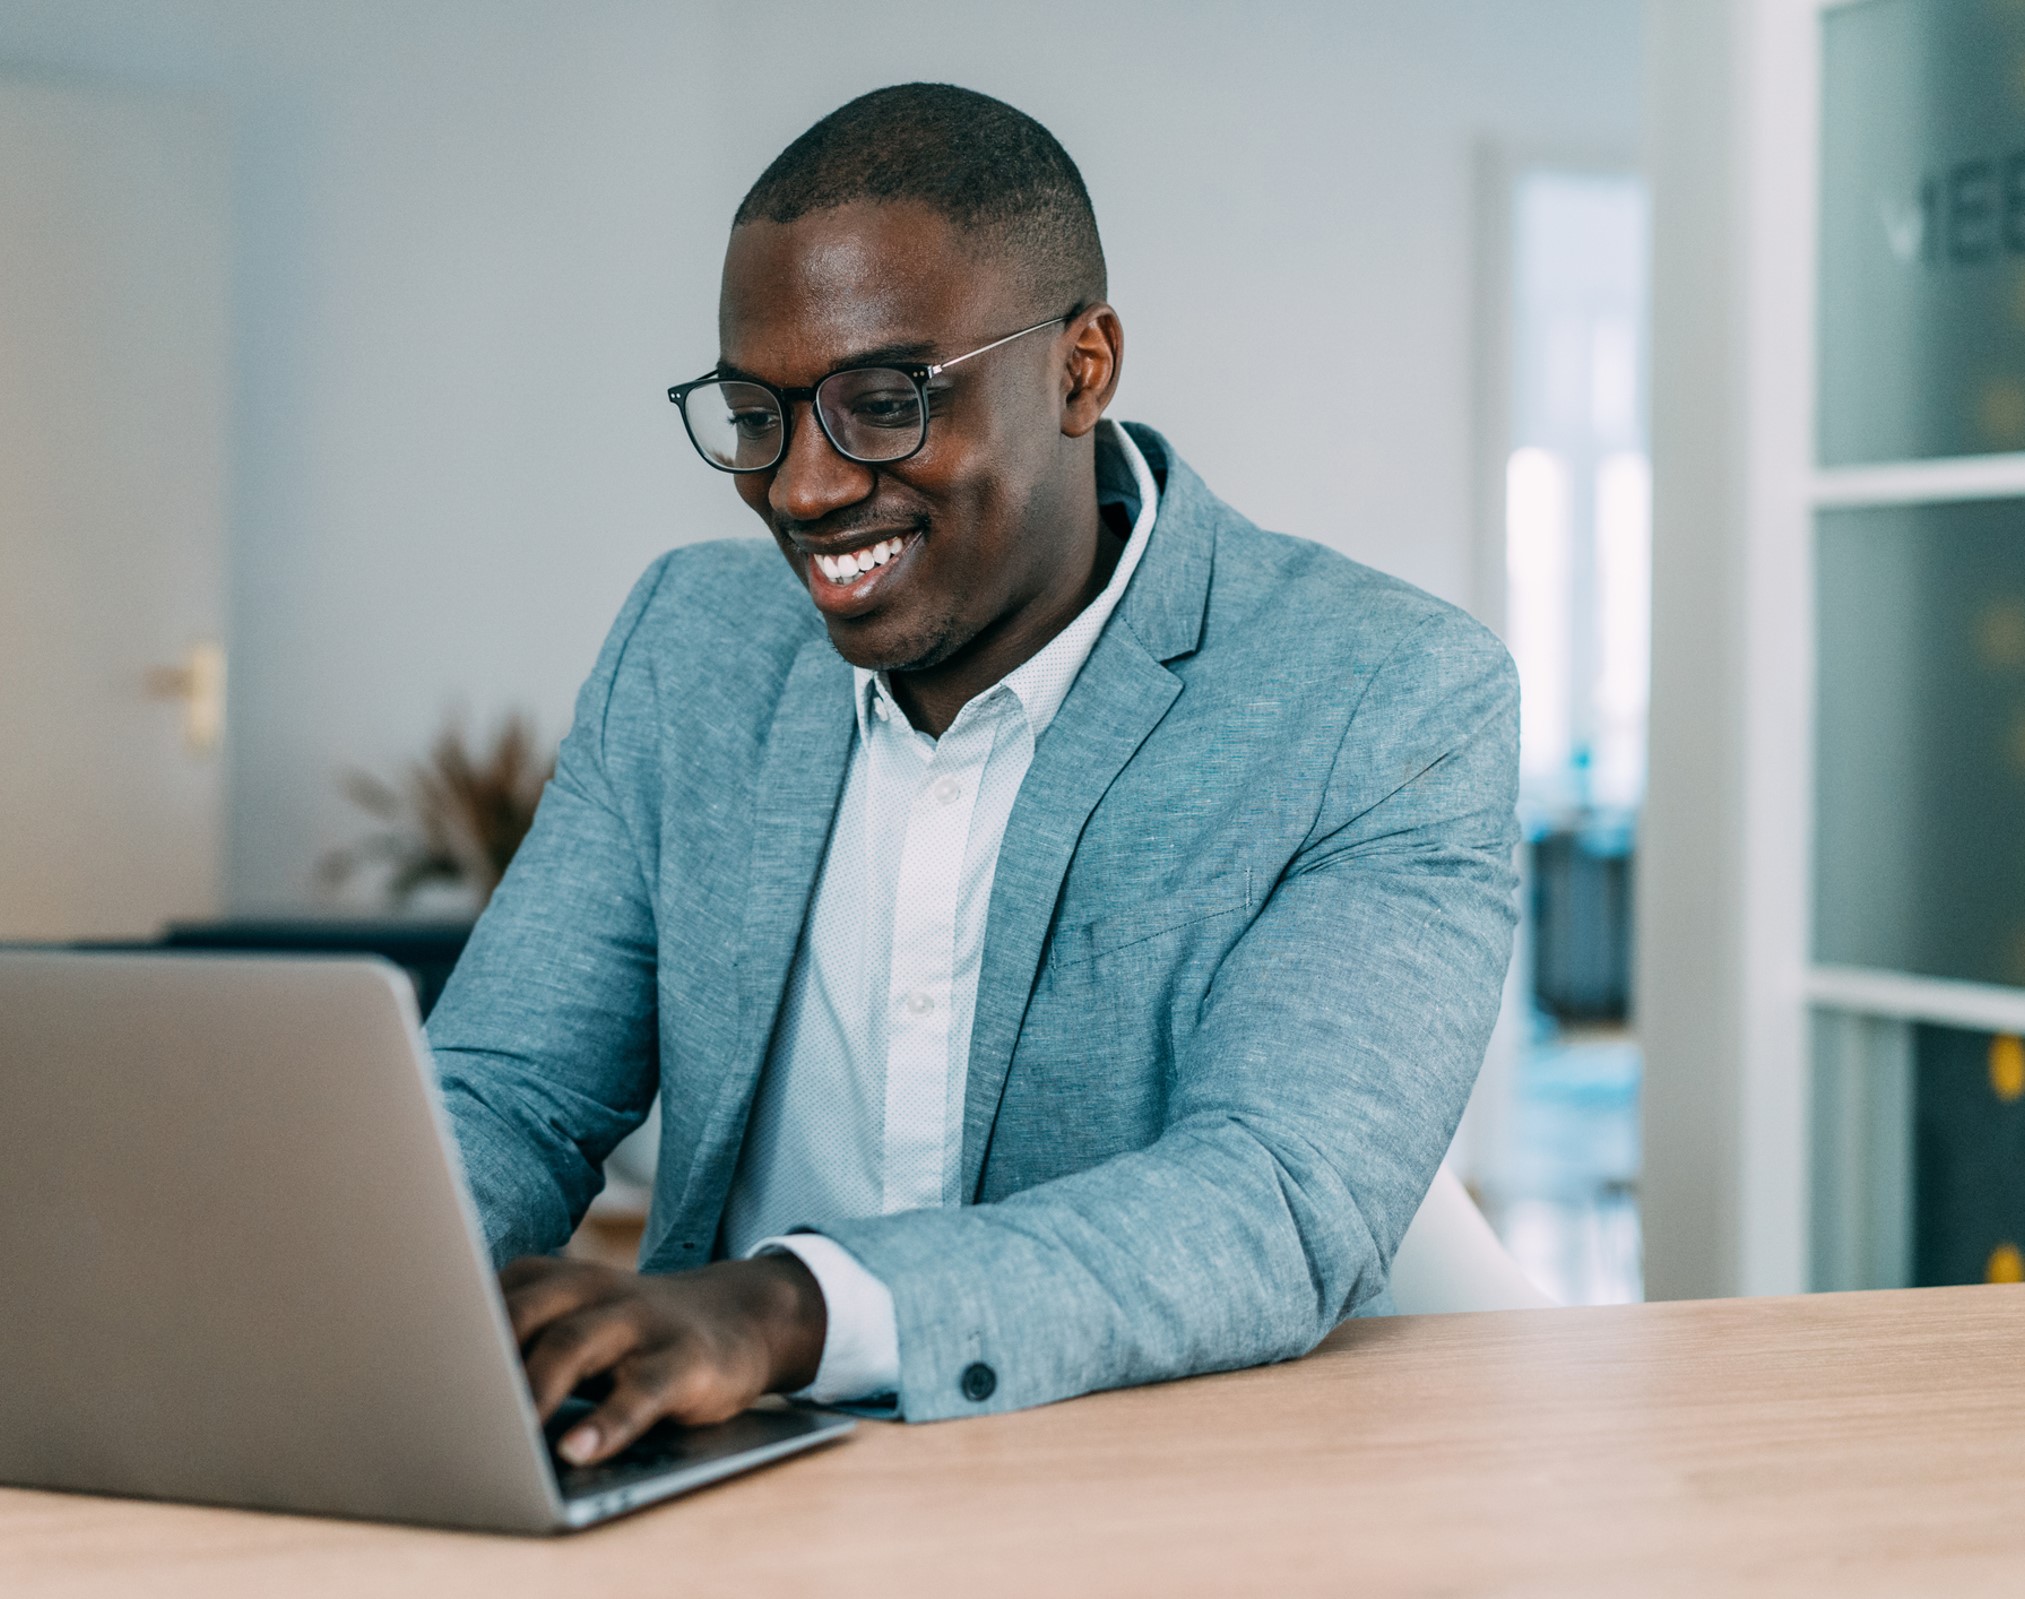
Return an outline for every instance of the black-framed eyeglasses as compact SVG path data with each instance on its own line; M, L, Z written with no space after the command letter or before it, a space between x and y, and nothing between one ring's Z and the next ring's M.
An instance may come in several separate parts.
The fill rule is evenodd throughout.
M1074 313L1066 312L939 363L858 365L831 372L811 387L782 389L753 379L726 377L714 371L697 380L669 388L667 397L679 408L690 439L706 463L735 475L770 470L786 454L791 406L808 400L822 433L842 456L859 464L888 465L915 455L926 442L930 410L928 384L947 370L1032 333L1067 322Z

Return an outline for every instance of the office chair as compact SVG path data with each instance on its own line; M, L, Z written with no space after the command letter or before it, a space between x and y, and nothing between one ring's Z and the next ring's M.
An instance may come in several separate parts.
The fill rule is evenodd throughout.
M1532 1282L1501 1243L1459 1179L1444 1162L1394 1257L1390 1283L1399 1314L1418 1314L1549 1307L1556 1302Z

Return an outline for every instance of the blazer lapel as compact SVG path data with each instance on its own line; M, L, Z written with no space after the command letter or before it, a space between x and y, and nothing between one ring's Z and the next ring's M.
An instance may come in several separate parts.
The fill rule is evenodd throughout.
M715 1215L728 1188L746 1120L840 796L854 729L850 669L821 635L802 646L790 670L768 734L755 788L751 862L738 961L739 1023L736 1048L709 1117L681 1206L682 1216Z
M966 1090L961 1193L974 1198L1006 1078L1064 876L1087 820L1102 796L1181 691L1180 679L1160 665L1131 632L1117 626L1113 617L1039 746L1006 826L994 878L975 1009Z
M1183 686L1165 664L1195 651L1201 638L1213 570L1216 526L1227 512L1154 430L1125 423L1160 483L1160 506L1140 565L1055 719L1040 741L1002 839L988 914L968 1063L960 1193L974 1200L1011 1061L1068 866L1091 814L1125 765L1166 714Z

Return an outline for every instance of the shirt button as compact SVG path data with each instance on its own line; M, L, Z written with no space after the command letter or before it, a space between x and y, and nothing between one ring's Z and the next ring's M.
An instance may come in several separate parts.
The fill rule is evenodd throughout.
M905 996L904 1003L907 1010L917 1016L926 1015L933 1009L934 1001L932 996L925 992L916 991Z
M993 1367L981 1362L973 1362L963 1371L960 1381L962 1392L967 1399L980 1403L988 1399L995 1392L997 1380Z
M962 796L962 785L952 777L944 777L935 786L934 795L942 804L952 804Z

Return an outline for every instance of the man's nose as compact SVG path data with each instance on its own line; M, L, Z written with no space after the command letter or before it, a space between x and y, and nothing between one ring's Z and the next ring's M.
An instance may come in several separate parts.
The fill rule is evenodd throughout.
M778 518L798 522L812 522L864 499L872 490L875 474L870 467L846 459L835 449L816 421L812 402L803 402L795 408L787 450L776 467L768 491L769 506Z

